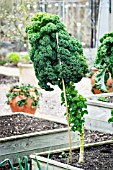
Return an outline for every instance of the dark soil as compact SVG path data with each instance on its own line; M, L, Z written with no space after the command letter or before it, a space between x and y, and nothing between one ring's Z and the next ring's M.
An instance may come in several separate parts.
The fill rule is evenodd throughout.
M48 130L57 129L67 127L67 125L58 123L51 121L35 117L31 116L24 115L20 114L12 114L14 115L0 116L0 138L8 137L16 135L26 134L30 133L43 131Z
M48 130L57 129L67 127L67 125L59 123L58 123L44 119L39 118L31 116L20 114L15 113L15 114L4 116L0 116L0 138L9 137L15 135L27 134L30 133L43 131ZM107 140L111 140L112 136L112 134L106 134L95 131L85 130L85 143L90 143L94 142Z
M2 74L0 74L0 84L10 84L14 83L19 82L19 77L17 76L9 76Z
M80 164L78 163L79 155L79 150L73 151L73 160L71 165L75 167L82 168L85 170L113 170L113 144L107 144L109 145L105 145L96 147L86 148L85 151L84 159L84 163ZM69 153L64 152L62 153L51 155L51 159L56 160L63 163L68 163L69 165Z

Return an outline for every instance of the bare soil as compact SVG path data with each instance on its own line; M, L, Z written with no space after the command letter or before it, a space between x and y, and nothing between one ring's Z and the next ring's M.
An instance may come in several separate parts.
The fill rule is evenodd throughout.
M67 127L67 125L58 123L51 121L35 117L21 114L16 114L15 112L15 114L4 116L0 116L0 138L8 137L16 135L28 134L29 133L38 132L48 130L57 129Z
M0 138L9 137L15 135L27 134L30 133L43 131L48 130L57 129L67 127L67 125L44 119L43 119L36 117L26 115L22 114L14 113L15 114L0 116ZM112 134L106 134L96 131L86 130L85 128L85 143L90 143L99 141L110 140L112 138Z

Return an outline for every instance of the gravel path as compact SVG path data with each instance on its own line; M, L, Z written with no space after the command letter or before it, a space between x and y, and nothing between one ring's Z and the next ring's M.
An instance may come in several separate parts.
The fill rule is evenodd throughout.
M55 85L54 91L50 92L44 91L46 90L41 90L42 94L42 97L40 101L40 109L37 110L37 112L45 114L49 115L47 114L49 114L56 117L62 117L62 118L64 117L65 109L62 105L61 107L60 100L60 89L56 86ZM86 78L83 78L80 82L76 84L76 89L78 89L78 92L84 96L86 96L92 94L91 90L90 79Z
M54 117L64 118L65 109L60 103L60 89L56 86L55 85L54 91L50 92L46 91L41 89L42 96L40 100L40 108L37 109L36 114L41 114L48 115ZM11 113L10 107L5 103L6 99L6 94L8 91L8 90L12 84L10 81L9 84L6 80L7 83L6 84L1 82L0 85L0 92L1 90L0 97L0 114L5 114ZM91 89L90 79L88 78L83 78L80 82L76 84L76 88L78 89L79 93L85 96L92 94ZM14 71L14 75L18 76L18 72L17 69L13 68L9 69L8 68L6 69L2 67L0 67L0 74L2 74L4 73L9 76L10 75L12 76ZM16 78L14 77L13 77L14 79Z

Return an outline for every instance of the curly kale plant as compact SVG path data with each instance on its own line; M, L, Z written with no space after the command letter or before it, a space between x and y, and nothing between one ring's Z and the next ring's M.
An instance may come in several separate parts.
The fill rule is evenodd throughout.
M88 67L86 61L86 59L83 54L83 51L81 43L78 40L71 36L69 34L66 30L65 26L61 22L58 16L46 13L37 13L32 19L32 24L26 27L26 31L28 34L29 41L31 45L30 56L31 60L33 61L35 70L35 74L39 82L40 87L44 89L50 91L54 89L50 87L50 84L55 85L56 85L60 84L62 77L67 85L71 81L75 83L79 82L82 78L87 72L88 71ZM58 33L59 44L59 48L57 48L56 33ZM61 65L59 61L61 61Z
M69 122L72 126L72 130L75 131L80 131L78 132L82 133L82 127L85 121L84 116L83 118L84 114L88 114L87 107L86 103L85 105L86 100L87 99L82 96L83 95L78 94L78 92L79 91L75 90L75 87L73 83L70 83L70 85L66 86L66 95L68 106L69 118ZM65 104L64 95L63 91L61 95L62 99L62 104Z
M99 71L95 76L95 87L96 87L103 92L107 92L108 90L107 85L106 87L106 83L109 77L109 72L111 77L113 80L113 32L109 32L111 33L104 34L104 36L100 39L101 45L98 47L97 54L95 61L95 67L99 69Z
M86 100L82 95L78 94L78 92L75 88L74 83L71 83L67 86L65 86L66 91L66 95L68 111L68 118L67 116L69 123L70 126L71 124L71 128L74 132L77 131L80 133L80 148L79 159L79 163L85 162L84 161L84 121L85 123L84 115L87 114L88 114L86 102ZM65 104L64 90L61 95L62 100L62 104L66 105Z
M31 46L30 55L31 60L33 61L35 70L35 74L39 82L39 86L44 89L50 91L54 89L50 85L58 85L63 92L62 99L63 103L66 107L66 112L68 124L68 134L70 134L70 131L69 125L72 125L72 131L80 131L81 154L79 162L83 162L84 139L84 135L83 128L84 120L83 115L88 112L86 110L85 100L82 96L78 95L77 91L75 90L74 83L78 83L84 76L88 70L88 66L86 62L86 58L84 57L81 43L76 39L74 37L70 36L65 27L61 22L58 16L45 13L37 13L32 19L32 24L26 27L26 28ZM72 153L70 150L70 160L72 160ZM69 136L69 142L70 140L70 135Z

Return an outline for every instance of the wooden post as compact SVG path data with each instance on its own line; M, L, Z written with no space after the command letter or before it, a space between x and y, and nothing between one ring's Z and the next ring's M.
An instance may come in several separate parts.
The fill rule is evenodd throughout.
M70 163L72 163L72 144L71 137L70 128L68 116L68 106L66 96L66 91L64 79L62 77L62 82L64 94L65 103L66 109L66 115L68 126L68 135L70 150ZM56 33L57 46L59 49L58 40L58 33ZM59 61L61 65L62 65L61 61Z

